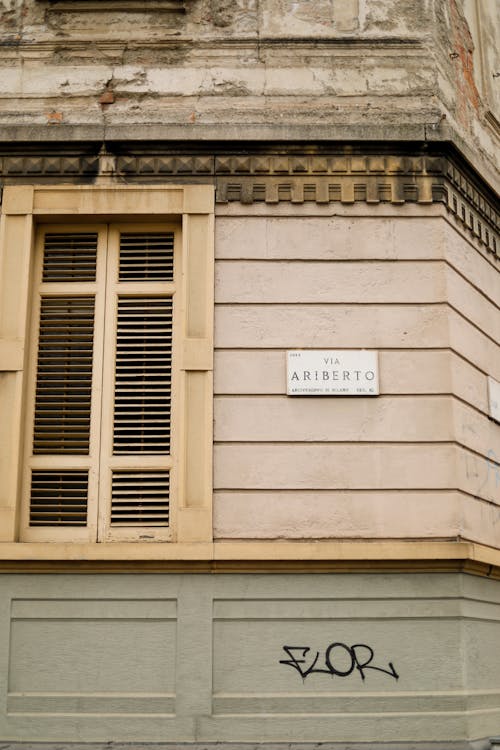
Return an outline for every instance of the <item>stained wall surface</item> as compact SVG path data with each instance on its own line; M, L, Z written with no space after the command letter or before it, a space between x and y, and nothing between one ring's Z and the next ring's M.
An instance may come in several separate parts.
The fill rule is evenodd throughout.
M154 0L101 3L84 0L9 0L0 11L2 25L0 113L0 137L13 141L147 139L292 139L429 140L456 140L474 161L495 163L498 151L498 46L495 42L498 20L493 3L483 0L425 0L417 3L398 0L352 0L311 2L307 0L223 0Z

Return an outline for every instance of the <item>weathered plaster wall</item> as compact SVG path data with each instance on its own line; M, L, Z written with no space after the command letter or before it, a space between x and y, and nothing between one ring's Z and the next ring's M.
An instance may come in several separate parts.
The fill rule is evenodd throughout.
M489 109L498 119L500 110L500 86L498 82L500 67L498 37L500 25L500 5L490 0L464 0L463 9L472 43L473 50L472 71L474 81L485 108Z
M498 141L494 119L500 117L491 93L499 79L495 78L494 14L478 13L484 24L473 31L481 40L481 71L475 69L473 38L460 0L426 0L422 2L387 0L354 0L311 2L307 0L226 0L222 3L200 0L181 0L126 0L104 4L82 0L4 0L0 61L0 135L18 139L69 138L216 138L343 139L456 139L473 156L494 160Z
M487 375L500 379L500 278L496 260L473 244L437 209L313 208L305 206L220 208L216 223L215 498L215 533L218 538L321 538L462 537L494 546L500 546L500 428L488 418ZM285 350L299 348L328 349L363 348L379 350L381 394L378 398L294 398L286 396Z

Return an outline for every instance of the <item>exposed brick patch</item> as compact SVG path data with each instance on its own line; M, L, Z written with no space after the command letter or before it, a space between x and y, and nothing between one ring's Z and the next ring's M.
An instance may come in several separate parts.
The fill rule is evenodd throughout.
M109 105L114 103L115 101L115 96L113 91L108 89L103 92L99 98L99 103L102 105Z
M51 112L46 114L48 124L51 125L58 125L62 123L63 119L63 114L60 112L56 112Z
M474 72L473 57L474 45L468 24L456 0L449 0L450 5L451 29L451 38L452 48L449 56L455 61L457 101L457 118L462 125L469 126L471 117L470 108L472 106L475 110L479 110L480 98L474 79Z

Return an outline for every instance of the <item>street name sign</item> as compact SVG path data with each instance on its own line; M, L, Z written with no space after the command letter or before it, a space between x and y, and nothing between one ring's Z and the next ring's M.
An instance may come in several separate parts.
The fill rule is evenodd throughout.
M365 350L294 350L287 352L287 395L322 396L374 396L379 395L378 352Z

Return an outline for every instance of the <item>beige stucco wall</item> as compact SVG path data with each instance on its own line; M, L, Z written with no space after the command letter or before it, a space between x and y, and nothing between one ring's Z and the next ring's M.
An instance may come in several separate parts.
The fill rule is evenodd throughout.
M497 547L500 543L500 427L488 418L487 375L500 379L500 278L497 261L474 242L439 208L309 208L305 206L219 208L216 224L216 248L214 524L216 538L339 538L461 537ZM286 397L285 351L299 348L314 349L366 348L379 350L381 395L375 398Z

